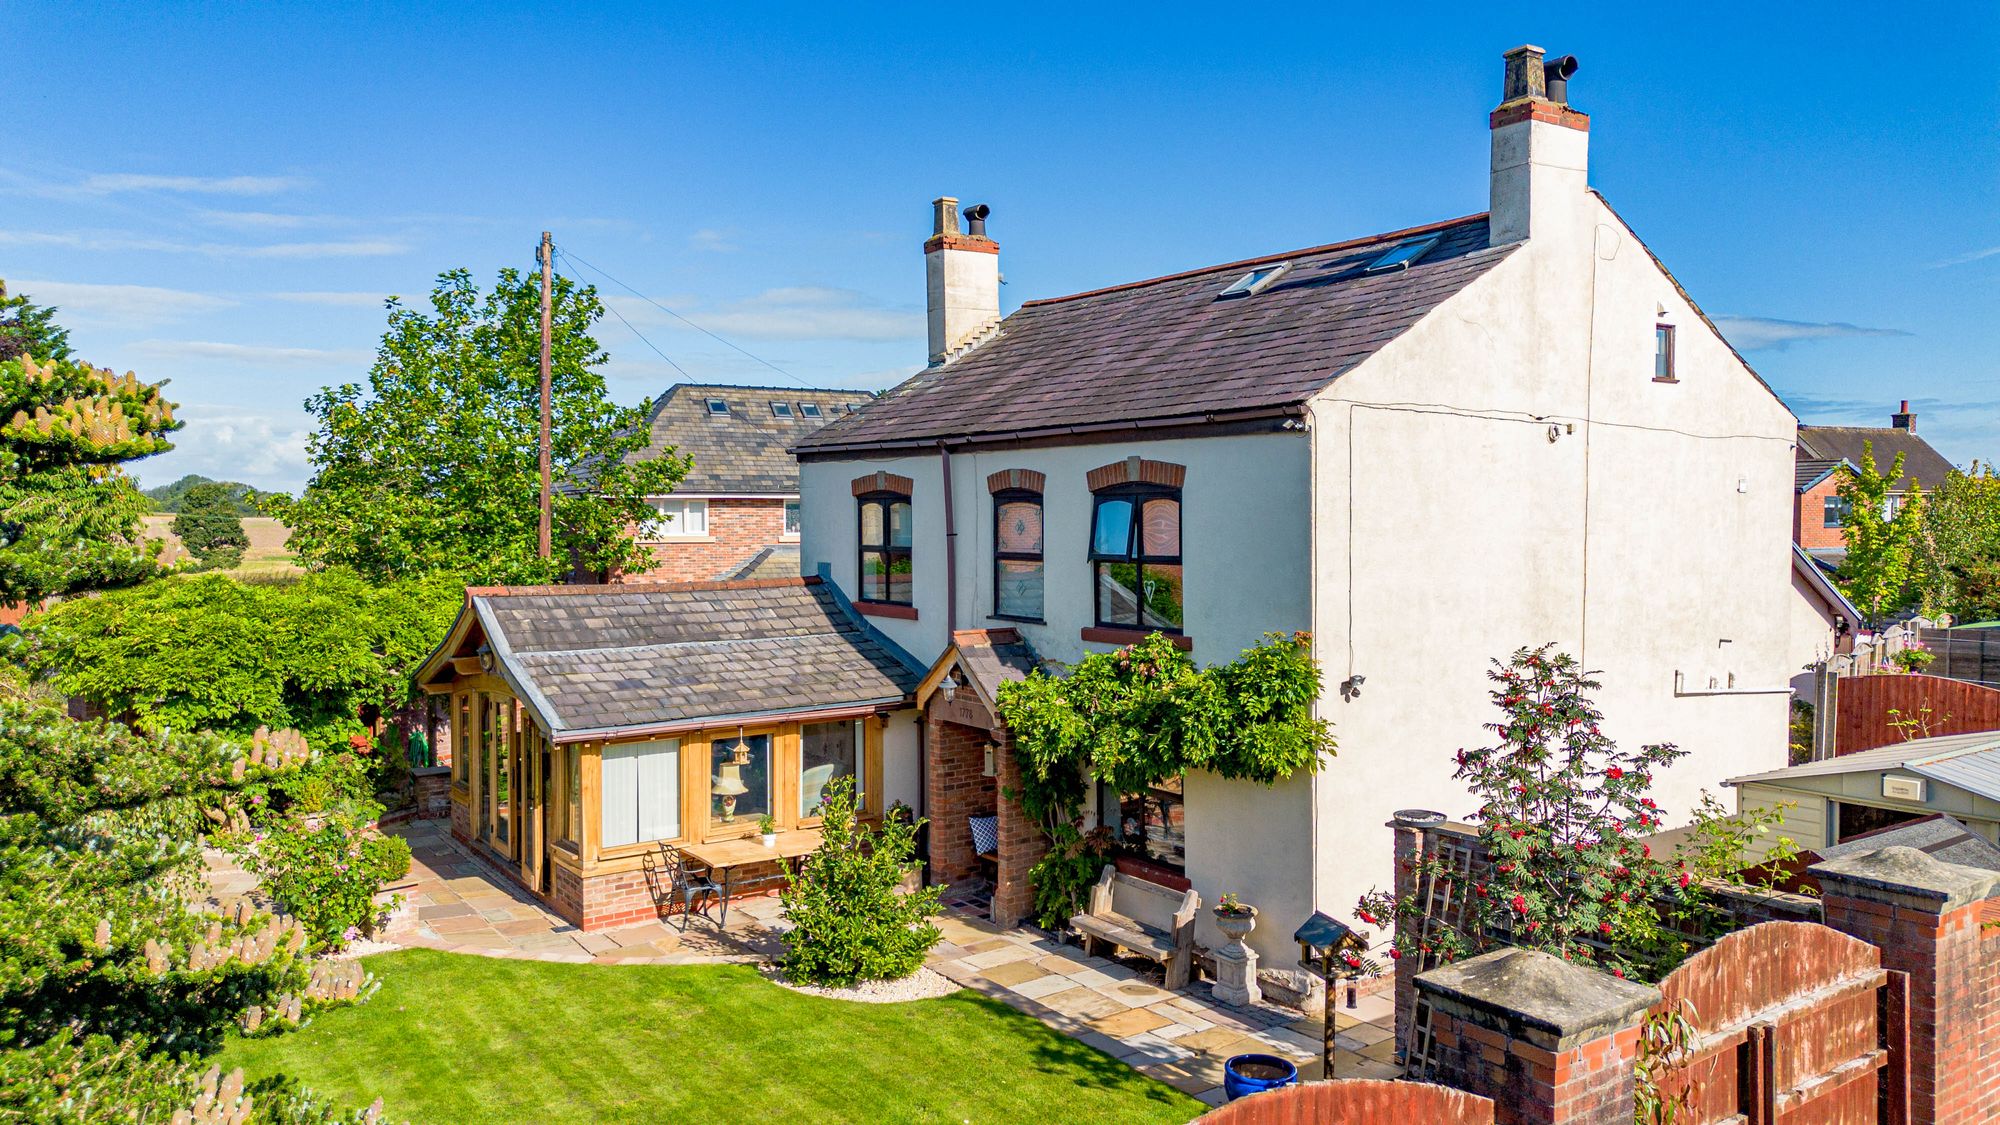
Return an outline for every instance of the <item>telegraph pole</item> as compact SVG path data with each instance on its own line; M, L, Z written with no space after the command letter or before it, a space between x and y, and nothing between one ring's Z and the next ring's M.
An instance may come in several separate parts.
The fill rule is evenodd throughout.
M552 232L543 231L538 252L541 269L540 411L539 432L540 513L538 547L539 557L546 559L551 556L552 514L551 440L552 424L551 353L552 330L551 315L552 259Z

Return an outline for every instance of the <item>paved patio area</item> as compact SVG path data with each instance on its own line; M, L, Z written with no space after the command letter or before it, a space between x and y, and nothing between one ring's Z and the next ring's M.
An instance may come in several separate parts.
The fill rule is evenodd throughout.
M929 966L959 985L986 994L1209 1104L1221 1104L1222 1063L1232 1055L1253 1052L1276 1054L1296 1062L1305 1078L1320 1077L1321 1021L1271 1003L1243 1009L1218 1002L1204 980L1177 994L1157 987L1158 968L1094 957L1032 928L1004 929L965 909L952 909L938 920L945 939L930 954ZM496 867L452 838L446 821L425 819L389 828L410 842L413 858L404 907L380 937L384 945L426 948L491 957L608 964L673 964L769 961L781 954L779 907L774 895L732 900L727 931L698 917L686 933L664 922L586 933L547 910ZM1337 1013L1336 1077L1396 1078L1392 1002L1386 990ZM220 853L209 853L210 901L225 902L255 892L255 880Z

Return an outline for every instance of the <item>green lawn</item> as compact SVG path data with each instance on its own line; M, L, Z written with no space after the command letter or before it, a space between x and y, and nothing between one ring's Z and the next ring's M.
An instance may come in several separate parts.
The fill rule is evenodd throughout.
M303 1032L230 1044L222 1061L255 1077L282 1070L353 1106L383 1097L389 1119L426 1123L687 1121L768 1122L1183 1123L1206 1110L1200 1103L995 1001L965 991L937 1000L879 1005L826 1000L781 989L744 966L605 966L513 961L412 949L365 959L383 986L368 1004L323 1013Z

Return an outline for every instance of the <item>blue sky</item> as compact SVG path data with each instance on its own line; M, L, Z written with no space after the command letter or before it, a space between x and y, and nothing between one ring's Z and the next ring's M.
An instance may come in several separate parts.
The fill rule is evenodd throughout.
M1702 5L1202 6L1097 15L1081 6L779 7L604 5L589 13L508 4L178 6L173 10L0 0L9 39L10 141L0 153L0 272L15 290L61 306L86 359L171 382L187 422L176 451L136 466L148 485L192 472L293 489L305 480L303 399L322 384L364 380L388 293L420 298L445 268L531 267L537 233L810 384L881 388L923 362L921 238L936 194L992 203L1007 304L1475 212L1486 208L1487 112L1498 99L1502 50L1525 41L1582 59L1571 100L1593 115L1592 179L1806 421L1883 424L1898 398L1914 400L1921 430L1954 461L2000 456L2000 10L1972 4L1889 21L1879 6ZM784 384L788 378L627 297L616 308L694 379ZM636 403L681 376L609 317L601 329L615 395Z

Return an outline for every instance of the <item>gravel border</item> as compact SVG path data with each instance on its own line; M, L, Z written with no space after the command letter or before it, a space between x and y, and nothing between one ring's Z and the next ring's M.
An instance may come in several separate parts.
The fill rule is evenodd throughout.
M787 979L780 967L772 965L763 968L763 975L775 984L797 992L828 998L866 1003L897 1003L942 997L960 990L961 986L928 968L920 968L909 976L895 980L864 981L848 987L828 987L798 984Z

